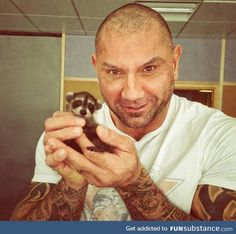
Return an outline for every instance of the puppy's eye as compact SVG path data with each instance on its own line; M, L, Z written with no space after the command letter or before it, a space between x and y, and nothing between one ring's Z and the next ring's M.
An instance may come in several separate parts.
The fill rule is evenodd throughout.
M74 108L74 109L82 105L82 101L81 100L77 100L72 103L72 108Z
M95 109L93 104L89 103L88 105L88 109L89 109L91 113L93 113Z

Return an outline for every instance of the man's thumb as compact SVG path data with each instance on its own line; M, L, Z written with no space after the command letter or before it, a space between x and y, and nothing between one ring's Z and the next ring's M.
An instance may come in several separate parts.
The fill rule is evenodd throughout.
M128 151L132 149L133 147L132 141L129 137L125 136L123 136L117 133L110 129L104 127L100 125L97 128L97 132L98 136L103 142L111 145L116 147L117 148L121 150Z

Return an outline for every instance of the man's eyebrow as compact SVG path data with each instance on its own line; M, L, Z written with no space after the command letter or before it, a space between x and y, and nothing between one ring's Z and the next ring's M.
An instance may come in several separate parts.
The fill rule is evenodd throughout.
M118 67L114 65L107 62L103 62L102 65L113 69L120 69Z
M157 56L158 57L155 57L151 59L147 62L146 62L141 66L144 66L142 67L147 66L154 63L159 62L163 62L163 59Z
M144 67L157 62L162 62L163 60L163 59L157 56L158 57L155 57L153 58L141 65L141 67ZM102 64L102 66L108 67L112 69L120 69L120 68L108 62L104 61Z

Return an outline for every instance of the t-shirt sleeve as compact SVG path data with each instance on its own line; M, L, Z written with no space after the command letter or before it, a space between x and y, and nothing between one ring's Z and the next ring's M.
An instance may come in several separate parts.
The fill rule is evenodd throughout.
M44 136L45 133L43 133L40 138L37 144L35 155L35 164L34 175L32 179L33 182L39 182L52 183L56 184L57 183L61 180L61 176L54 170L48 166L47 166L45 162L46 156L45 154L43 142Z
M202 146L202 160L203 166L202 177L198 184L208 184L226 188L236 190L236 119L226 116L220 112L218 112L210 119L205 129L202 139L201 148Z

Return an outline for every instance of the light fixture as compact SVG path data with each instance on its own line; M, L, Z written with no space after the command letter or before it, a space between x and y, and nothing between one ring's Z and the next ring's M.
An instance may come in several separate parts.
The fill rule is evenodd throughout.
M203 89L202 89L197 92L206 93L213 93L213 90Z
M196 3L179 3L177 2L173 3L168 2L164 3L152 2L148 2L138 1L138 3L142 4L151 8L156 11L160 13L166 21L181 21L186 22L194 11L197 5Z

